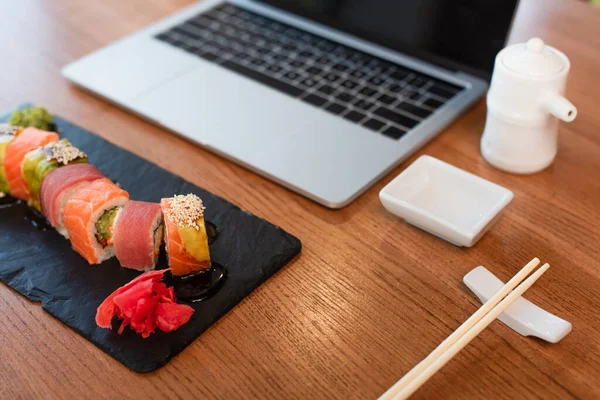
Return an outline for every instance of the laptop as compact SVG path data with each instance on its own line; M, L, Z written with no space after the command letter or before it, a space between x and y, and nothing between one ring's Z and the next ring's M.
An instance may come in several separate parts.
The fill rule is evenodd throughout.
M66 66L62 72L68 80L148 120L330 208L344 207L451 123L485 92L491 75L495 54L504 46L518 0L470 1L300 0L204 0Z

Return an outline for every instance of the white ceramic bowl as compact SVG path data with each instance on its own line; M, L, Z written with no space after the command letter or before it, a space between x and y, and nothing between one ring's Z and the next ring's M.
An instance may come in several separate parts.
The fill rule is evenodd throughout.
M505 188L432 157L425 155L420 157L380 191L379 197L382 203L387 210L405 220L409 223L452 243L459 246L472 247L497 220L501 212L513 198L513 193Z

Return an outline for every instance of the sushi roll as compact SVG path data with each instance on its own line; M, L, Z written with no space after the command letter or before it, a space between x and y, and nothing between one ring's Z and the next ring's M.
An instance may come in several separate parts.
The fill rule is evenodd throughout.
M6 150L9 144L22 129L23 128L18 127L14 127L7 124L0 124L0 190L1 196L7 195L10 191L4 167L4 163Z
M58 133L45 131L30 127L22 130L7 146L4 162L4 166L10 192L12 196L23 200L29 200L29 190L21 172L22 161L29 152L53 142L58 141L59 137Z
M208 244L208 239L204 221L204 207L200 198L194 194L178 195L171 198L162 198L161 206L165 221L165 237L166 249L172 274L176 276L183 276L210 268L211 263Z
M65 206L70 197L79 190L96 180L104 178L104 176L95 166L88 164L74 164L56 169L48 174L42 182L40 191L41 209L43 215L47 218L49 222L59 233L68 238L68 233L64 226L64 222L63 215Z
M122 267L147 271L155 268L156 263L163 239L164 232L163 215L159 204L139 201L129 201L123 208L115 224L113 237L115 254Z
M29 192L28 204L40 211L40 203L39 199L41 186L43 179L51 172L59 167L79 163L88 163L87 155L75 147L66 139L63 139L27 153L22 162L21 171Z
M75 192L67 201L64 210L64 224L70 238L73 249L91 264L98 264L114 256L113 237L114 224L122 208L129 200L129 194L105 177L94 181Z

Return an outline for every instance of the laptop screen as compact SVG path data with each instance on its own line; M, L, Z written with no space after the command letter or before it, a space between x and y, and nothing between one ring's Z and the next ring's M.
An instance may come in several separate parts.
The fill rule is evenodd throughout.
M503 48L518 0L321 0L260 0L263 2L308 18L403 53L418 57L454 70L459 69L467 71L488 79L491 77L495 55Z

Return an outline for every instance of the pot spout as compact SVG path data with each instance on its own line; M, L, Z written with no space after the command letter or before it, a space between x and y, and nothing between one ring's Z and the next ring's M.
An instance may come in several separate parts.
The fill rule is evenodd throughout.
M549 113L562 120L566 122L572 122L576 118L577 114L577 110L575 106L563 96L555 93L554 93L547 96L544 100L542 105L545 110Z

